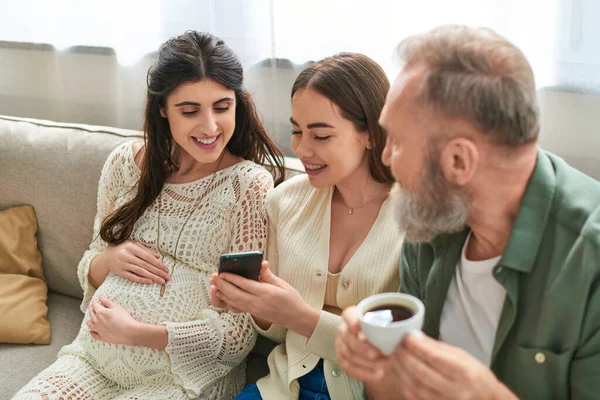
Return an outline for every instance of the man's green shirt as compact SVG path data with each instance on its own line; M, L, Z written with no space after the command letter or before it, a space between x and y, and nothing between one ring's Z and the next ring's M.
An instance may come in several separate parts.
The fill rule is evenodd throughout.
M525 193L507 245L499 262L493 270L494 277L506 290L506 297L499 321L492 353L491 368L499 379L522 399L600 399L600 183L570 167L561 159L539 149L536 166ZM401 266L401 291L419 297L427 307L423 331L431 337L438 338L441 315L449 286L453 278L468 231L438 236L430 243L404 243Z

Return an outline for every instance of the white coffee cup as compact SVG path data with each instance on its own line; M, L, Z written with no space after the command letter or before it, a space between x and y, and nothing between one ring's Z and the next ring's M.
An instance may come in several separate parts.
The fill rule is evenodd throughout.
M422 327L424 318L425 310L424 304L417 298L411 295L396 292L392 293L383 293L371 296L364 299L357 305L360 320L361 328L368 340L383 353L387 355L391 354L407 333L414 333L419 332ZM409 309L413 314L410 318L400 321L386 323L385 321L378 321L374 319L365 318L365 314L376 308L387 305L402 306Z

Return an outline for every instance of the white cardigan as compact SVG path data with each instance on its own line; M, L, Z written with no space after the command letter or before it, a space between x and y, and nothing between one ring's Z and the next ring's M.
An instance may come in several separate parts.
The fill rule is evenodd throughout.
M267 199L267 213L269 220L269 231L267 247L267 257L273 272L296 288L305 300L313 307L321 311L321 317L315 330L308 340L303 336L273 324L266 332L255 326L261 334L280 344L271 353L268 358L270 374L257 382L264 400L298 399L299 390L298 378L310 372L320 359L324 358L324 372L331 398L335 400L362 399L364 389L362 383L351 378L337 366L334 343L341 317L323 310L328 268L330 235L331 201L334 187L316 189L311 186L305 174L288 180L271 192ZM403 237L393 217L392 203L388 198L383 204L375 222L364 241L340 273L337 301L341 309L354 305L372 294L397 291L399 287L399 269L402 241Z

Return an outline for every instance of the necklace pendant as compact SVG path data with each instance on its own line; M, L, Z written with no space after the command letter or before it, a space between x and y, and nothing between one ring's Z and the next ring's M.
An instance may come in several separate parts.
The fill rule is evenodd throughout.
M348 210L348 214L351 215L352 215L354 211L355 210L351 208Z
M162 284L160 291L160 297L163 297L165 292L166 287L166 283L164 284Z

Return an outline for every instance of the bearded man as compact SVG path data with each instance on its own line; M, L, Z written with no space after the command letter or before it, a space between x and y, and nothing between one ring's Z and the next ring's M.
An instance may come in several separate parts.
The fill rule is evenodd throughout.
M398 181L393 194L399 224L406 232L401 265L401 291L420 298L426 306L423 335L407 335L391 356L385 356L370 345L361 331L355 306L346 310L336 343L338 363L352 376L364 382L368 399L600 399L600 184L538 147L539 115L532 69L520 49L492 31L458 26L447 26L403 40L398 49L403 66L389 93L380 122L389 134L383 157Z

